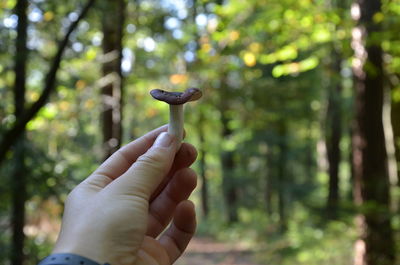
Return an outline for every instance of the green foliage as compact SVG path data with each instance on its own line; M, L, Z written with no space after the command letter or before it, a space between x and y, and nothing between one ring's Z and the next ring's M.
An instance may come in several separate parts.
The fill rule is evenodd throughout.
M298 220L296 217L297 222L293 222L285 238L276 240L267 245L264 254L259 258L266 263L289 264L294 264L298 265L307 264L313 265L322 264L353 264L353 249L357 234L353 226L343 222L335 222L329 223L326 227L320 228L310 226L309 220Z
M208 218L200 218L199 234L213 236L221 240L240 240L258 248L260 261L273 264L351 264L355 230L350 220L353 216L351 194L351 170L348 158L350 150L350 123L352 119L351 30L354 25L346 1L276 0L232 0L219 4L215 1L142 1L127 1L124 43L123 142L128 142L152 129L168 122L168 105L152 100L148 93L152 89L181 90L189 86L201 87L204 93L203 100L186 107L186 140L205 151L205 173L209 189L210 212ZM84 20L72 37L71 44L65 53L57 79L57 89L50 100L27 126L26 162L28 179L27 225L36 225L31 219L40 209L54 213L47 219L58 225L61 205L72 188L91 173L101 161L101 89L107 81L101 75L102 52L101 7L100 2ZM76 14L71 12L85 1L76 0L64 2L45 0L30 2L29 61L26 100L28 106L38 99L43 88L44 77L61 35ZM327 223L324 210L328 187L328 178L323 144L328 88L337 82L343 85L343 128L341 175L341 212L339 220ZM13 9L16 1L2 1L0 12L0 135L15 122L12 90L14 79L13 71L16 33ZM377 38L382 40L385 67L392 90L392 101L400 102L400 79L399 0L384 2L382 13L375 14L374 20L386 28ZM14 165L9 160L1 167L0 198L0 241L0 263L6 260L10 249L10 173ZM28 265L34 264L51 250L56 230L30 233L26 245ZM223 193L226 182L237 191L237 201L230 206ZM229 223L227 217L228 207L233 207L239 217L236 223ZM332 68L334 50L341 55L341 71ZM223 155L232 155L233 168L227 169L222 160ZM199 205L201 194L198 189L192 199ZM288 224L286 233L278 232L284 220ZM284 202L284 215L280 214L280 201ZM193 166L200 173L199 162ZM341 6L335 6L333 2L341 2Z

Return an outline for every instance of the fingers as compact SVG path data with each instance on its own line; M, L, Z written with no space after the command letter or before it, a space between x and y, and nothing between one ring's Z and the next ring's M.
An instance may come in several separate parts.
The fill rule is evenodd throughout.
M176 138L170 135L165 131L158 136L153 145L147 152L140 156L126 172L104 188L102 192L108 192L119 197L130 196L138 197L145 200L149 199L151 195L171 168L176 152L177 143Z
M144 240L143 240L141 248L138 252L137 254L138 258L135 262L135 265L147 265L151 264L164 265L171 265L170 260L169 262L169 257L163 247L156 239L149 237L145 236Z
M191 168L185 168L178 171L171 180L165 188L153 201L150 206L149 211L149 215L148 226L146 235L153 237L157 237L165 228L171 220L176 207L179 203L188 198L196 186L197 180L196 174Z
M99 190L103 188L107 185L114 179L118 177L124 173L134 163L138 157L146 152L152 145L159 134L167 130L168 126L165 125L150 132L130 143L121 148L110 157L92 174L84 181L84 184L88 184L93 187Z
M187 168L193 164L196 159L197 155L197 152L194 146L190 144L186 143L182 143L181 147L180 148L175 157L174 162L170 171L167 175L163 180L161 184L157 187L156 191L152 194L150 201L153 201L162 191L177 171L178 171L183 168Z
M196 218L194 204L189 201L183 201L177 206L175 214L173 220L173 222L166 232L162 235L159 241L164 247L169 257L172 264L181 256L194 234L196 229Z

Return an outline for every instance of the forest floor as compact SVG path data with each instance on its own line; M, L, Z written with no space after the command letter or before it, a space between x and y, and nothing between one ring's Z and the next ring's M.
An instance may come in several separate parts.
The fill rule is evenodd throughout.
M186 250L184 255L174 264L179 265L261 265L255 262L255 253L251 250L243 246L239 243L226 243L218 242L210 238L204 238L196 237L192 239L192 240Z

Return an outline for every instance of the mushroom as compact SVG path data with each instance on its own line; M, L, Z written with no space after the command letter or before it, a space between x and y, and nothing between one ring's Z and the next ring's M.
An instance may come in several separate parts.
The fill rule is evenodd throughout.
M183 92L170 92L159 89L155 89L150 92L153 98L168 103L170 106L170 119L168 129L168 133L175 136L179 142L183 140L183 125L184 121L183 108L183 104L190 101L195 101L201 98L202 94L201 90L197 88L189 88Z

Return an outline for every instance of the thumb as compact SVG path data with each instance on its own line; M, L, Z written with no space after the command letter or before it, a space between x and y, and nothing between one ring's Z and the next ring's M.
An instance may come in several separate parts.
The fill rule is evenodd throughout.
M137 196L148 200L152 193L161 182L162 180L169 171L172 165L177 149L177 142L176 138L166 132L163 132L158 136L153 145L147 152L140 156L127 171L105 188L112 194L119 195Z

